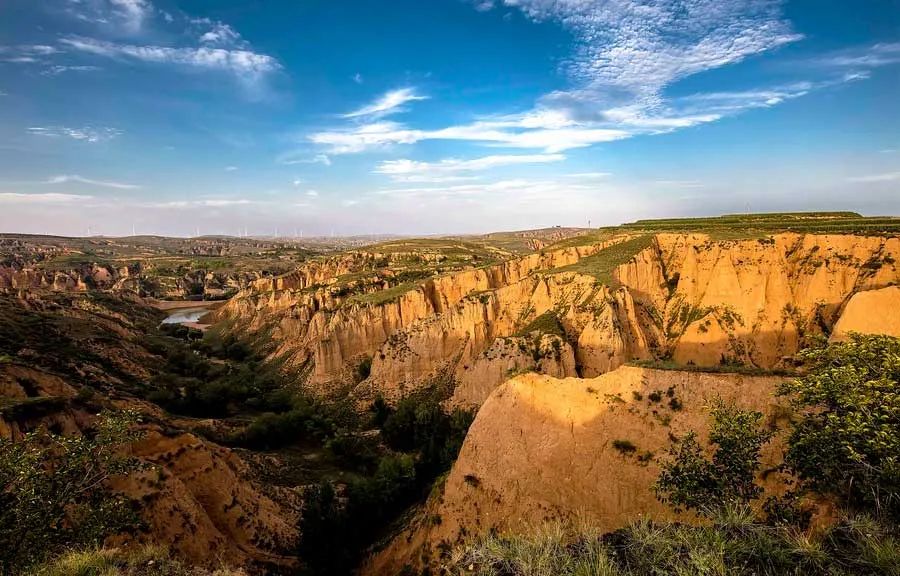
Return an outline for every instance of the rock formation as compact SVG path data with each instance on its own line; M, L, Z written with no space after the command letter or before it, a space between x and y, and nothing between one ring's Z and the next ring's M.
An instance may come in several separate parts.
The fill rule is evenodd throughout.
M481 398L513 371L527 368L522 362L512 361L509 348L496 340L516 336L538 317L550 313L562 328L561 350L574 352L575 375L597 376L635 359L671 360L681 365L745 365L775 369L815 335L829 335L853 294L886 287L900 282L900 239L849 235L784 234L743 240L715 240L704 234L660 234L646 238L633 253L621 253L621 247L634 245L635 235L620 235L595 244L546 251L487 267L445 274L368 301L342 299L315 287L329 275L355 269L351 261L328 269L312 264L291 275L259 282L235 296L219 313L235 333L271 343L270 353L306 379L307 387L324 395L349 390L363 401L380 394L392 400L429 383L440 373L451 373L458 382L472 382L475 370L481 391L468 399ZM362 383L353 380L356 365L370 358L372 371ZM549 374L571 375L567 368L546 365Z

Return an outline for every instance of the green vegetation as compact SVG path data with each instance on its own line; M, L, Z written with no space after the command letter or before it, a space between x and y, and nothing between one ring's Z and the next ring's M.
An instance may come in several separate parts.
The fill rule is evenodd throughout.
M772 431L761 429L762 413L740 410L720 402L711 409L712 420L709 441L714 448L711 458L706 456L693 431L676 440L670 449L668 461L663 462L661 472L654 488L660 500L669 504L677 510L692 509L708 515L735 504L744 505L759 497L761 490L754 480L760 466L759 459L761 447L773 437Z
M136 417L131 413L110 414L100 417L95 429L82 436L61 436L42 429L26 434L22 440L14 442L0 438L0 574L17 574L51 556L73 547L99 545L104 538L136 523L136 518L127 502L109 492L105 483L111 476L128 473L136 469L137 464L119 453L119 447L137 438L132 428Z
M721 363L717 365L705 366L693 364L682 364L669 360L654 360L637 360L629 362L627 365L659 370L682 371L701 373L712 373L739 374L753 376L795 376L797 371L787 368L768 369L736 363Z
M557 336L565 340L566 334L558 316L553 310L550 310L538 316L514 335L521 337L529 336L536 331L541 336L546 335L552 335Z
M868 218L852 212L804 212L799 213L773 213L726 215L716 217L650 220L642 220L622 225L619 229L659 232L699 232L708 233L716 239L735 239L756 237L777 232L893 234L900 232L900 218Z
M632 442L628 440L617 439L612 441L612 445L614 449L623 454L634 454L637 450L637 446Z
M580 259L577 263L567 266L553 269L551 273L577 272L595 277L601 284L614 285L613 271L619 266L626 263L642 250L652 245L653 235L640 235L640 236L621 242L604 249L593 255Z
M833 576L897 576L900 565L900 537L896 529L867 517L846 520L815 537L806 535L790 527L769 525L757 522L748 508L738 507L722 511L703 526L640 521L618 531L603 535L589 528L554 525L532 534L502 536L488 535L466 549L451 561L449 574L461 576L788 576L812 575Z
M299 552L307 563L310 574L338 574L350 572L366 547L389 527L408 507L424 498L430 491L436 480L449 469L456 457L473 417L471 413L457 410L448 415L440 406L447 392L436 386L403 398L393 409L379 399L373 405L373 422L381 428L381 436L389 451L379 458L374 469L370 474L353 478L340 490L328 482L311 487L305 494L305 504L299 528L306 537L301 540Z
M807 489L836 497L853 510L877 509L900 520L900 339L883 336L867 336L855 334L848 341L810 349L800 354L810 371L802 378L785 384L780 392L790 396L802 414L790 437L786 463L801 479Z
M246 572L221 568L211 572L201 568L189 567L172 558L168 550L159 546L146 546L140 548L127 550L113 549L99 549L93 548L68 552L50 562L35 568L29 572L29 576L245 576Z

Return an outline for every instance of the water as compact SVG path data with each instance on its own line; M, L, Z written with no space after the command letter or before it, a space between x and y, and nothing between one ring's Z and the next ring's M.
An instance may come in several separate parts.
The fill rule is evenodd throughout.
M210 311L206 308L186 308L175 310L166 318L161 322L164 324L176 324L195 323L203 316Z

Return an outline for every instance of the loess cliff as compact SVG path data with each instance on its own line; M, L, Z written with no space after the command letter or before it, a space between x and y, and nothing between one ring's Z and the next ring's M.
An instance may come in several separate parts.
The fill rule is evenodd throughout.
M219 317L234 334L268 343L270 354L303 377L309 389L324 395L348 392L363 402L382 394L391 401L449 374L457 385L452 404L479 405L495 387L517 372L535 370L557 376L595 377L634 360L662 360L684 365L716 366L741 365L768 369L783 367L785 360L814 337L831 334L846 308L850 316L860 317L866 305L847 305L855 294L887 288L900 282L900 238L850 235L783 234L737 240L718 240L704 234L620 234L592 244L547 250L493 265L445 273L417 283L393 284L385 280L383 289L347 297L321 286L332 278L359 270L360 262L351 260L310 264L287 276L259 281L239 294L220 310ZM886 317L897 318L890 291L882 299ZM358 365L371 363L371 369L361 374Z

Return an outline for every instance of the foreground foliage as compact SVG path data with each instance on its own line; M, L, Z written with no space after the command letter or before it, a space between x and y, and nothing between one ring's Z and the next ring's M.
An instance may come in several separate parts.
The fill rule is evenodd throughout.
M61 551L79 546L100 544L106 536L133 524L135 518L126 502L109 492L105 482L113 475L128 473L136 468L136 463L120 455L117 447L136 438L131 429L135 417L130 414L107 414L100 419L95 430L82 436L61 436L42 429L28 434L19 442L0 439L0 574L12 574Z
M843 522L819 537L810 537L789 527L774 527L754 521L752 512L747 508L731 507L720 511L709 525L656 524L644 521L603 536L591 530L550 526L535 534L520 536L487 536L461 552L451 562L448 573L456 575L499 576L713 576L783 576L788 575L869 576L897 576L900 572L900 536L896 528L866 517L859 517Z
M857 510L878 509L900 520L900 339L883 336L867 336L854 334L849 341L810 349L800 354L810 369L807 377L784 384L782 393L790 395L803 414L790 436L786 462L810 490L838 498L845 505Z
M177 560L172 558L166 549L154 545L132 550L106 549L90 549L68 552L50 562L37 567L30 572L28 576L246 576L245 571L223 568L212 571L200 568L186 566Z

